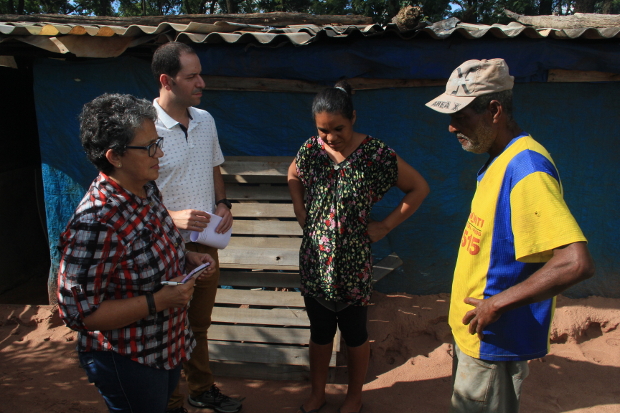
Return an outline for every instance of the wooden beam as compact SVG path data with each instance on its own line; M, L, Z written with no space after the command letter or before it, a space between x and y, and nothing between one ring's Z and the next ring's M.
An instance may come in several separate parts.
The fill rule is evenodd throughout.
M275 248L227 248L219 251L219 261L223 266L226 265L230 268L240 265L255 265L258 267L277 268L280 266L299 266L299 249L286 250Z
M292 203L240 203L238 204L234 204L233 209L233 214L235 219L240 218L295 218L294 210Z
M509 17L525 25L533 26L537 28L570 29L593 28L620 27L620 15L585 13L575 13L574 15L558 16L542 15L544 16L530 16L520 15L509 10L504 10L504 13Z
M310 93L314 94L328 87L324 84L313 83L304 81L284 79L258 78L225 77L221 76L203 76L205 83L204 90L226 90L268 92L301 93ZM353 90L369 90L418 87L439 86L445 86L447 79L382 79L360 78L352 78L347 80Z
M593 71L581 71L557 69L553 69L548 71L548 82L615 82L620 81L620 73L603 72Z
M378 281L383 278L397 268L401 266L403 262L396 253L392 253L383 259L379 262L373 265L373 283Z
M259 236L276 235L299 236L303 235L303 232L297 221L269 221L247 220L235 220L233 223L232 233L240 235L255 235Z
M272 291L254 290L230 289L218 289L216 299L216 304L243 304L259 306L269 306L305 308L304 300L299 292Z
M287 176L272 176L250 175L222 175L223 179L226 184L242 183L257 184L287 184Z
M300 288L300 276L298 272L289 273L281 272L253 271L243 271L225 270L220 272L220 285L239 287L254 287L277 288Z
M6 14L0 14L0 21L7 22L37 22L41 23L48 22L52 23L88 25L103 25L122 26L137 25L156 26L162 23L187 24L192 23L201 23L214 24L218 22L228 22L242 24L277 27L305 24L322 26L327 25L372 25L372 18L358 15L315 15L299 13L275 12L273 13L221 14L199 14L127 17L93 16L85 16L50 14L16 15Z
M286 176L290 165L294 158L291 156L228 156L225 161L221 166L222 174L235 175L267 175ZM227 78L234 79L239 82L239 78Z
M270 186L266 185L256 186L250 186L230 184L226 187L227 198L232 200L249 201L287 201L291 202L290 194L287 185L277 186Z
M440 86L445 86L447 82L447 79L382 79L360 78L352 78L346 81L349 83L353 90L369 90L382 89L405 88L419 87Z
M292 250L298 252L301 245L301 238L295 237L249 237L233 236L226 250L230 248L235 249L262 248L278 249Z
M266 270L273 271L271 270L293 271L297 271L300 267L297 265L280 265L258 264L254 263L250 264L245 264L231 263L229 264L225 263L221 263L220 267L227 269L235 269L258 270Z
M300 309L272 309L268 310L264 309L235 308L225 307L220 307L216 306L213 310L212 322L247 324L258 324L278 326L310 326L305 310Z
M294 92L315 94L325 88L325 85L304 81L296 80L261 78L243 77L206 76L202 75L203 79L205 83L204 90L228 90L243 91L266 92L283 92L287 93Z
M303 345L308 344L310 336L310 332L309 328L294 328L290 327L284 328L275 327L255 326L220 324L213 324L209 327L208 334L209 341L228 341L247 342Z

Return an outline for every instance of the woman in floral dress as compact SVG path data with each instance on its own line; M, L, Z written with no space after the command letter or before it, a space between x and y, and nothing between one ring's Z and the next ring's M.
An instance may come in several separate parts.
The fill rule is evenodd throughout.
M415 212L430 191L424 178L382 141L353 130L356 119L351 97L351 88L345 81L341 81L333 88L324 89L315 98L311 108L319 135L309 139L303 144L289 169L288 180L297 220L303 229L303 238L300 253L300 268L302 292L311 326L310 361L312 393L299 409L299 413L317 413L325 404L325 389L334 336L338 326L347 345L349 380L347 395L339 409L340 413L358 413L362 406L361 395L369 360L370 347L366 328L367 310L371 295L372 263L370 244L379 240ZM382 221L370 221L371 208L394 185L406 193L397 207Z

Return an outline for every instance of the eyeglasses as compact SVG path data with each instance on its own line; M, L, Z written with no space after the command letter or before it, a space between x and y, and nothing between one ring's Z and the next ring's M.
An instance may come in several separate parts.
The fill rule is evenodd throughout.
M162 137L158 137L158 139L154 142L147 146L126 146L126 149L142 149L147 150L149 156L153 158L157 151L157 149L162 149L163 152L163 144L164 138Z

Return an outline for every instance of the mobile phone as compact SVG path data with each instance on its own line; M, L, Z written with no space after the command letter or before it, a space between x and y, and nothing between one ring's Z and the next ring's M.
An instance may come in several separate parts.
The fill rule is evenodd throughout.
M207 263L202 264L197 267L189 273L182 279L181 283L185 283L198 274L203 270L211 265L208 261Z

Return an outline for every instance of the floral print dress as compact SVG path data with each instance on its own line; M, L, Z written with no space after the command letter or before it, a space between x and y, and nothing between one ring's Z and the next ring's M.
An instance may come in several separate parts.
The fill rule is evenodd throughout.
M371 242L367 233L370 210L398 180L398 170L396 153L380 140L367 136L357 149L340 163L335 163L327 154L324 142L318 137L312 137L305 142L296 156L297 173L305 189L305 203L307 215L300 252L301 291L303 295L356 305L369 305L371 291L372 269Z

